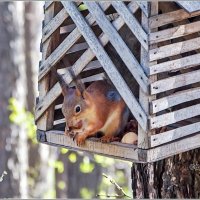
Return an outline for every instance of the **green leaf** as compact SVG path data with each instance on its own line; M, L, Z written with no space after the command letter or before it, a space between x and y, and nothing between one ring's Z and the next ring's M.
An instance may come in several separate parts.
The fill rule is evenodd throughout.
M82 4L78 7L79 11L83 11L88 9L86 5L84 4Z

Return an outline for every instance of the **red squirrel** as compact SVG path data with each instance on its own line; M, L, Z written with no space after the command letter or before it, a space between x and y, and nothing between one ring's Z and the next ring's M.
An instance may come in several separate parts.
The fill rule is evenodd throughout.
M115 88L105 80L93 82L85 89L81 89L76 84L76 88L71 88L67 85L62 76L56 72L59 82L62 89L62 93L64 97L62 108L62 112L65 118L66 122L65 134L75 138L76 142L78 146L83 145L87 137L95 136L97 132L101 132L104 135L99 139L103 142L107 143L115 140L123 131L127 122L129 114L129 110L121 97Z

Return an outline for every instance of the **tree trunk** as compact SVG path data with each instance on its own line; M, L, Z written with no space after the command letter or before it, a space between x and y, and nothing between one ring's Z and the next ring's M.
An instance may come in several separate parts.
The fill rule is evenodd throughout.
M23 46L22 42L22 38L23 33L22 28L23 21L22 20L22 2L4 2L0 4L0 29L1 31L0 38L0 89L1 93L0 98L0 125L1 129L0 140L0 155L1 159L0 166L0 176L4 171L8 172L0 183L0 198L17 197L27 198L27 178L26 173L27 167L27 163L26 150L27 152L26 136L24 126L20 127L10 123L9 117L10 113L8 110L9 99L12 97L16 98L23 105L24 101L24 97L23 88L25 84L24 79L24 59L22 50Z
M196 149L191 151L174 156L154 163L144 164L133 164L132 171L132 180L133 198L149 198L153 199L154 198L193 198L197 199L200 198L200 186L199 188L200 182L200 150Z

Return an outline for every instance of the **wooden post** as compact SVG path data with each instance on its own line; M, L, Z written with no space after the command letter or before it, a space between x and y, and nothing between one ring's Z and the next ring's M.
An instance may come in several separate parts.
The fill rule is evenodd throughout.
M42 48L42 61L43 63L46 59L56 47L59 41L59 28L52 36L43 43ZM40 130L49 130L53 127L54 113L54 105L51 105L41 118L38 120L37 124L37 128ZM48 74L45 78L40 81L39 86L39 101L43 99L43 98L48 92L52 84L54 84L55 80L52 79L51 74ZM48 24L50 21L55 15L56 8L57 4L55 1L54 3L50 4L45 13L44 25Z

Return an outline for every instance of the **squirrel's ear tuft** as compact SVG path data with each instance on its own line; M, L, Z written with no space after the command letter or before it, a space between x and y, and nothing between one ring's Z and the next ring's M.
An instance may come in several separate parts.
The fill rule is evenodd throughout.
M63 76L56 72L56 73L58 80L59 83L62 89L62 92L63 96L67 95L69 88L63 77Z
M76 88L75 92L77 96L81 96L82 95L80 90L77 88Z

